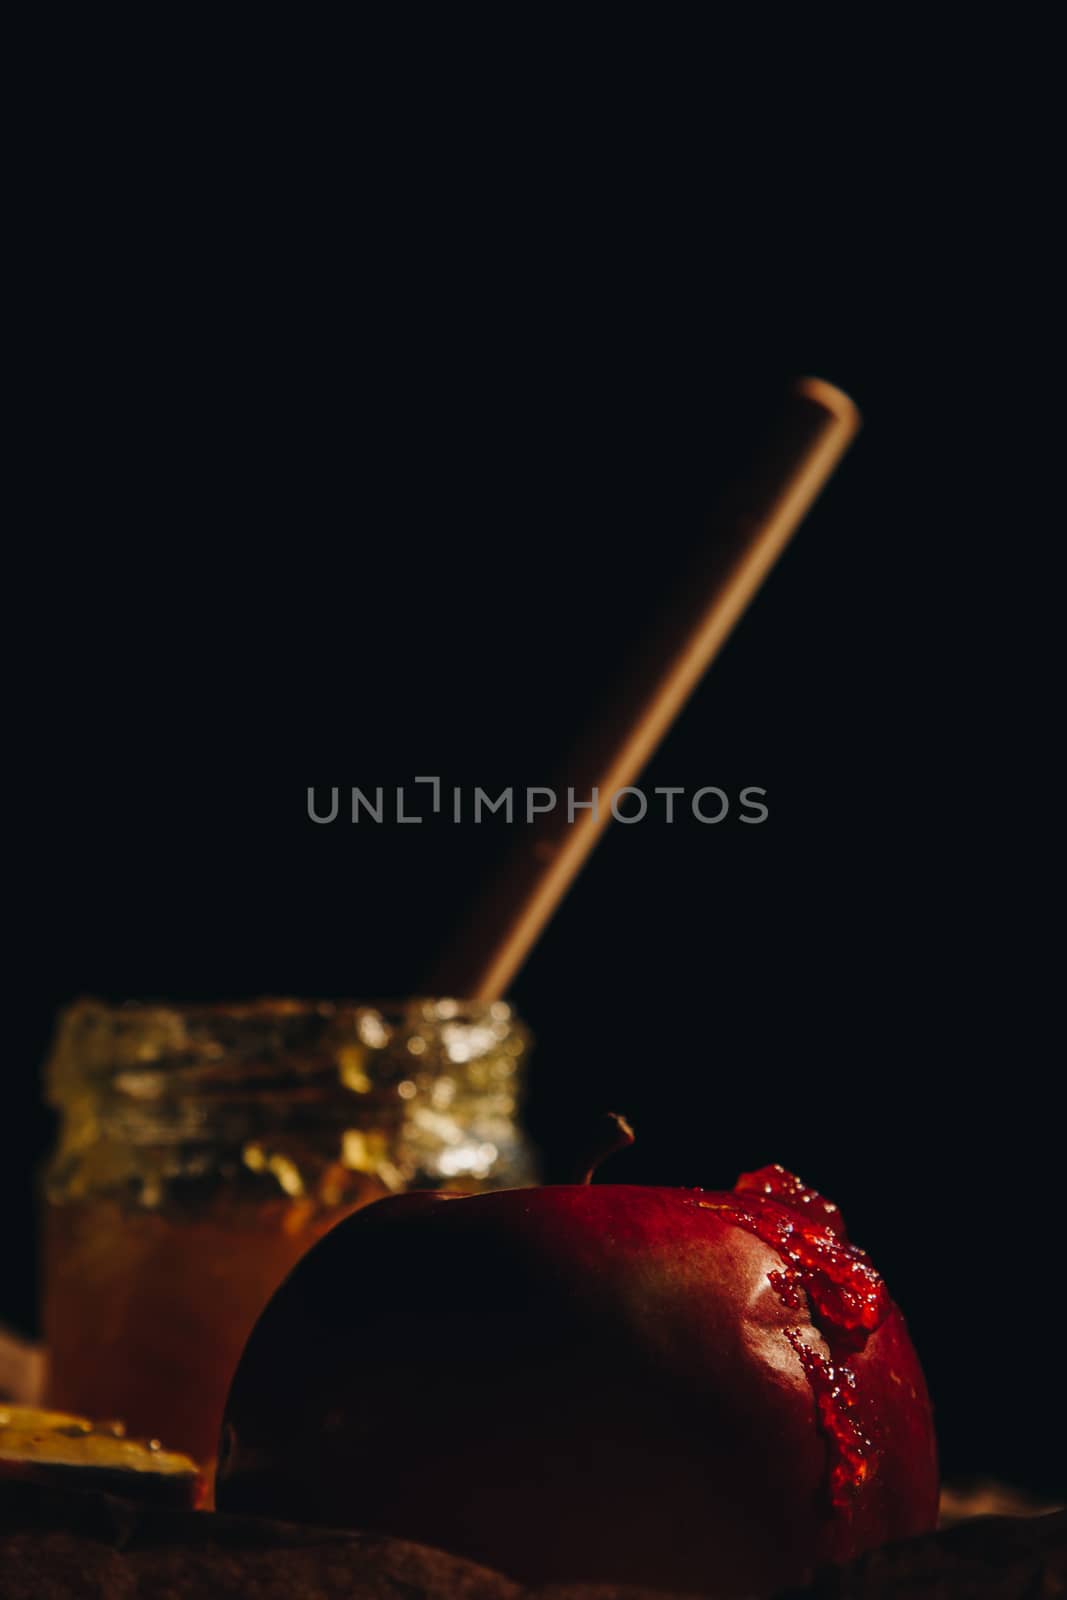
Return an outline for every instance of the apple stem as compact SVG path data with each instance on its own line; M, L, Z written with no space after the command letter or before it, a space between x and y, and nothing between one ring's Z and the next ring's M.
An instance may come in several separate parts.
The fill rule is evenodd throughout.
M592 1132L571 1182L578 1184L590 1184L598 1168L608 1157L633 1145L635 1136L630 1124L621 1114L610 1112L601 1117Z

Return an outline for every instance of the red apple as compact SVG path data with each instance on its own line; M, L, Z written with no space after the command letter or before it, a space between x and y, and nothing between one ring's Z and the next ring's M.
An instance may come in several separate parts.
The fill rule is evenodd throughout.
M527 1581L598 1579L762 1596L807 1580L815 1567L935 1526L938 1492L935 1444L926 1386L903 1319L867 1258L847 1241L837 1209L776 1166L743 1177L731 1192L606 1185L566 1185L465 1196L418 1192L378 1202L340 1223L306 1255L267 1306L241 1358L226 1409L217 1484L218 1507L400 1535L466 1555Z

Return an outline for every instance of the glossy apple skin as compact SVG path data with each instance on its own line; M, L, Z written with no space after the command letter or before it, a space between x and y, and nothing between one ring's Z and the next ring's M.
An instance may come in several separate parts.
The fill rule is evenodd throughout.
M805 1307L788 1306L777 1288L783 1260L775 1249L716 1210L706 1191L584 1184L463 1197L421 1193L380 1201L339 1224L310 1251L274 1296L251 1336L232 1384L223 1428L216 1494L220 1509L392 1533L460 1553L529 1582L589 1578L759 1596L805 1581L817 1566L935 1526L938 1491L935 1443L923 1376L897 1307L849 1358L856 1404L868 1442L864 1481L835 1509L828 1488L830 1451L809 1375L788 1335L828 1352Z

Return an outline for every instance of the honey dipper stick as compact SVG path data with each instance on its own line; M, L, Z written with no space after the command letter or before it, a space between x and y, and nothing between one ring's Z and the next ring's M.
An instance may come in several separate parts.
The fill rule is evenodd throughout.
M806 378L793 384L781 414L750 472L720 506L708 541L670 608L665 626L609 711L578 745L564 780L583 801L598 789L597 809L576 809L571 822L563 799L524 829L520 845L461 928L436 971L428 992L488 1003L504 995L583 866L609 820L611 795L636 781L838 463L861 424L857 408L845 393L820 379Z

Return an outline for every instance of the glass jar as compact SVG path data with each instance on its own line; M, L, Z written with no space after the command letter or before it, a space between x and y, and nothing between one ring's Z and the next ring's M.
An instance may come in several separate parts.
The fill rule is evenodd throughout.
M245 1340L272 1291L309 1246L342 1216L381 1196L415 1187L479 1190L534 1182L533 1163L516 1119L528 1034L505 1002L477 1008L449 1000L416 1000L396 1007L280 999L219 1006L108 1005L84 999L61 1014L45 1072L47 1098L61 1113L57 1146L45 1173L43 1322L50 1363L49 1404L95 1416L121 1418L130 1429L205 1460L213 1456L229 1381Z

